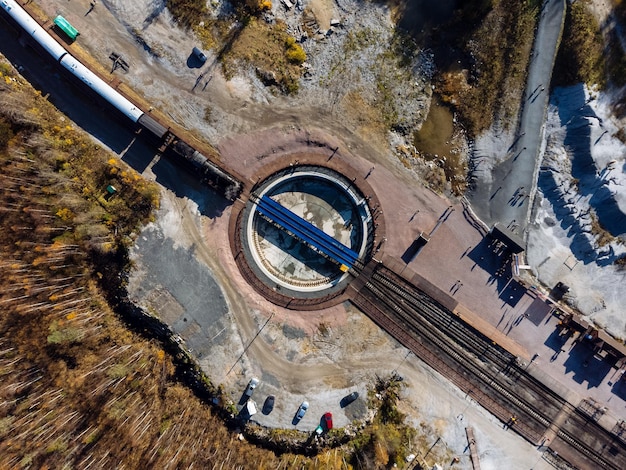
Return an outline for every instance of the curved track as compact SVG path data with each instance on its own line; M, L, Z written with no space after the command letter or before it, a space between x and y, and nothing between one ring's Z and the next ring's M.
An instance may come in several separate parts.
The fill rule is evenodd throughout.
M479 403L529 441L537 444L547 432L556 432L557 438L550 444L565 458L575 464L585 463L585 468L598 468L617 469L626 468L626 449L621 441L549 387L527 372L524 365L518 362L516 357L458 318L449 310L383 265L377 266L352 301L377 323L428 364L448 378Z

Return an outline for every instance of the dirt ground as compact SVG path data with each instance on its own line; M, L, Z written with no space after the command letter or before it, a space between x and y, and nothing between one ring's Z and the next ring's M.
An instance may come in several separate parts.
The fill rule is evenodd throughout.
M238 403L248 380L254 376L262 380L253 397L259 408L268 394L277 396L275 410L268 417L258 413L253 420L267 426L291 427L291 420L301 400L308 400L312 407L297 428L310 431L316 426L322 413L332 411L336 426L349 426L353 420L367 417L365 404L362 399L343 409L338 405L342 396L357 390L363 398L376 376L384 376L395 370L404 377L406 385L401 406L415 427L427 427L432 443L440 436L453 454L461 456L460 468L471 468L466 449L465 426L474 426L479 444L482 468L500 468L504 461L512 468L528 468L529 464L540 459L542 455L516 435L504 431L501 424L406 350L350 305L343 305L316 312L295 313L269 304L247 285L238 272L223 236L228 213L211 220L199 214L205 202L200 199L182 200L165 191L163 207L155 224L147 228L140 239L134 258L138 268L131 280L131 289L137 302L161 314L184 339L204 369L216 382L224 384L234 402ZM211 322L207 321L207 304L178 310L173 299L189 297L184 288L190 281L197 290L208 290L206 286L199 288L194 283L203 278L190 277L196 261L205 266L224 294L211 300ZM165 248L177 243L176 262L186 274L180 282L159 279L152 284L144 279L148 274L163 271L163 256L157 254L156 264L151 265L147 255L154 245L141 245L144 238L162 239ZM226 312L220 308L222 300L229 306ZM223 312L216 318L215 310Z
M535 448L517 436L502 429L502 424L478 407L348 304L316 312L296 313L271 305L242 280L231 254L227 238L230 208L208 190L163 191L163 204L154 224L146 228L135 249L137 268L131 280L131 292L137 302L164 317L183 338L214 382L224 384L235 404L252 375L262 379L254 397L260 406L268 393L278 396L274 413L254 416L260 424L288 427L300 401L307 399L312 407L297 428L314 430L322 413L332 410L337 427L367 415L363 400L343 409L339 407L339 398L356 389L363 397L376 375L385 375L396 369L406 379L402 405L416 427L425 422L433 443L439 437L462 460L455 468L472 468L466 448L465 426L475 427L482 469L550 468ZM372 128L361 118L362 107L347 105L338 82L328 89L305 87L297 97L288 99L262 88L252 73L242 73L227 81L222 75L211 50L207 66L203 70L187 67L187 59L197 39L174 26L162 1L139 1L103 0L89 13L89 0L43 0L39 3L49 17L62 14L83 33L74 48L83 48L105 68L110 67L109 54L117 51L130 65L129 73L113 72L169 118L217 146L223 161L251 179L263 156L339 147L339 157L364 175L373 164L375 168L369 181L380 200L388 225L388 243L384 253L397 259L419 231L431 231L449 204L457 206L456 216L462 224L461 206L422 187L416 174L407 170L393 154L393 146L400 138ZM362 2L321 0L303 3L314 11L321 28L339 11L342 21L361 7ZM460 269L451 261L431 271L426 263L413 268L439 282L453 282L472 265L465 261ZM389 12L377 5L366 5L373 13L352 14L368 27L389 28ZM473 240L444 227L438 234L462 253ZM462 300L481 302L480 292L467 289L459 294ZM295 11L285 12L281 3L275 2L276 15L296 17ZM174 178L184 187L189 178L172 167ZM425 112L430 95L425 90L420 109ZM158 249L171 251L177 256L154 256ZM164 261L178 265L165 273ZM210 289L196 283L214 281ZM428 259L437 264L437 252ZM328 40L328 51L336 46Z

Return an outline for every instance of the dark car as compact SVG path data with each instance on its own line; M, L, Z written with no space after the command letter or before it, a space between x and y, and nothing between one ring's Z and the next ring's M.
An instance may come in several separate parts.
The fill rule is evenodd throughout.
M326 412L323 416L323 422L326 429L326 430L330 430L333 429L333 425L332 414L331 412Z
M202 63L204 64L206 62L207 58L205 54L198 48L196 47L194 47L192 51L194 56Z
M266 415L270 414L273 410L275 401L275 396L273 395L269 395L266 399L262 408L262 412L265 416Z
M357 392L353 392L348 395L344 396L341 400L340 405L342 408L347 406L353 402L359 397L359 393Z

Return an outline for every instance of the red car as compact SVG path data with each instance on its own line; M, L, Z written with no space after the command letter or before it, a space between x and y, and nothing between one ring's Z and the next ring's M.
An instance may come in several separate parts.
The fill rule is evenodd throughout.
M323 416L323 421L326 428L326 430L330 430L333 428L332 413L330 412L326 412Z

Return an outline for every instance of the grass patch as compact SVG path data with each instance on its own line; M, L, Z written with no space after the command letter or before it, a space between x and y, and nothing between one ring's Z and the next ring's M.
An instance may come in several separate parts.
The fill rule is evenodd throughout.
M626 85L626 55L623 50L619 39L615 30L611 30L609 38L608 49L606 57L608 72L608 79L614 86L619 87ZM617 19L617 23L622 25L622 29L626 23L626 2L623 0L614 0L615 8L614 13ZM614 111L619 118L626 116L626 94L622 94L621 98L614 106ZM624 128L620 129L622 143L626 141L624 137Z
M261 78L269 85L275 84L285 93L296 93L299 86L298 81L302 71L300 64L306 60L306 55L300 45L287 32L284 22L278 21L274 25L270 25L253 17L249 17L239 30L231 38L229 46L224 52L221 57L226 76L231 78L239 66L245 64L254 67Z
M345 109L349 111L350 115L355 117L356 124L363 134L373 134L382 135L387 128L385 124L385 119L383 113L383 108L372 104L367 101L359 90L354 90L347 93L342 100L342 104Z
M367 48L376 44L380 39L380 33L377 32L369 28L362 28L354 31L352 30L348 32L347 39L344 46L344 53L346 60L352 55Z
M172 15L178 23L185 27L190 28L197 25L208 17L209 12L207 8L205 0L166 0L166 6Z
M464 49L473 62L470 73L466 76L454 70L446 70L437 81L436 88L443 101L453 105L466 125L470 136L474 136L487 129L496 118L501 123L515 122L521 102L521 98L526 79L526 73L534 36L539 4L538 0L502 0L493 3L491 9L482 20L480 24L468 37Z
M600 26L591 12L586 1L579 1L572 3L568 2L562 42L556 59L553 83L559 86L566 86L582 82L591 85L605 86L607 65L604 54L604 42L600 30Z
M14 135L12 127L10 122L0 116L0 151L6 149L7 145Z
M608 78L614 86L619 87L626 85L626 56L619 42L612 39L608 45L608 53L606 56L608 71ZM612 33L613 36L616 33Z
M620 39L617 36L617 31L613 28L609 33L606 57L608 76L608 80L617 87L621 87L626 84L626 55L621 45ZM618 23L623 28L626 23L626 2L622 0L614 0L614 13Z
M596 237L596 241L598 246L602 247L607 245L616 239L613 235L602 226L595 212L593 210L590 212L591 222L591 233Z

